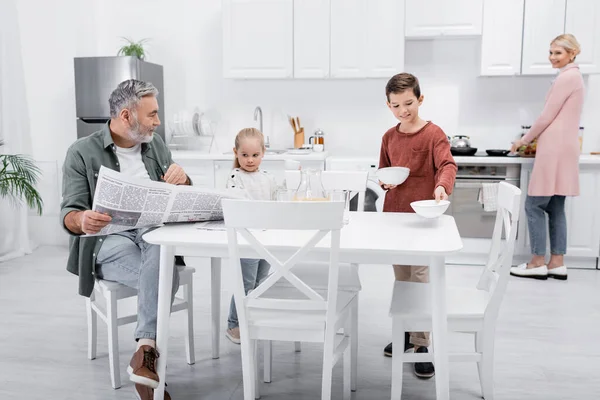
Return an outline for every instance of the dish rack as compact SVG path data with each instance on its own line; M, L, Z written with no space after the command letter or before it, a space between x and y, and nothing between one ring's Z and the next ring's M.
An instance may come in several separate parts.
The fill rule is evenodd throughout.
M196 110L191 113L182 111L174 115L172 123L168 125L169 139L168 147L172 150L179 150L198 151L204 153L210 153L213 146L217 144L214 139L215 123L206 118L203 112Z

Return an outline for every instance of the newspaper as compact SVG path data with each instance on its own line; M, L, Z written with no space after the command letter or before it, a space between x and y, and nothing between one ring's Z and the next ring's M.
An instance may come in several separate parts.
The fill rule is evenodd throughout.
M111 222L95 235L107 235L123 231L148 227L158 226L164 223L224 220L221 204L221 198L242 198L246 197L243 191L233 189L221 190L200 188L184 185L175 185L130 177L102 166L99 172L92 209L94 211L110 215L112 218Z

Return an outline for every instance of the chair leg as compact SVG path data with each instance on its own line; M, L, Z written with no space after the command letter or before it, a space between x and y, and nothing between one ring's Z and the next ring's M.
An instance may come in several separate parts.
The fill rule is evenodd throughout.
M331 400L331 395L332 381L333 357L335 346L335 340L336 332L330 333L329 331L334 329L332 328L327 328L325 334L325 339L323 349L323 360L322 383L322 389L321 400Z
M352 306L350 321L351 324L350 329L351 365L351 391L357 391L357 377L358 355L358 314L359 294L357 293Z
M272 377L272 340L267 340L262 342L264 347L263 352L263 381L266 383L271 383Z
M295 352L301 352L301 342L294 342L295 344Z
M88 329L88 359L93 360L96 358L97 346L97 312L91 307L95 300L95 294L93 291L89 298L86 298L86 306Z
M493 400L494 398L493 382L494 342L494 332L490 332L492 329L487 329L484 334L483 332L476 333L476 351L481 353L481 360L478 364L478 369L482 393L482 397L486 400Z
M393 350L392 355L392 373L391 396L391 400L397 400L401 399L403 380L403 357L404 353L403 351L405 343L404 342L405 336L403 324L402 320L397 317L392 317L392 346Z
M192 276L189 283L183 286L183 290L184 300L187 304L187 308L185 311L186 316L187 334L185 338L185 342L187 361L188 364L191 365L195 364L195 353L194 330L193 305L193 276Z
M344 336L350 340L350 342L344 350L343 355L343 400L350 400L352 396L353 372L353 361L354 363L353 354L352 338L353 330L353 321L351 316L347 322L344 328Z
M249 336L242 331L240 331L241 337L241 344L240 342L241 351L242 371L244 400L253 400L255 397L255 384L256 386L255 377L256 374L255 365L254 342L250 340Z
M106 300L108 331L108 340L109 362L112 386L115 390L121 387L118 344L117 299L115 293L109 291Z

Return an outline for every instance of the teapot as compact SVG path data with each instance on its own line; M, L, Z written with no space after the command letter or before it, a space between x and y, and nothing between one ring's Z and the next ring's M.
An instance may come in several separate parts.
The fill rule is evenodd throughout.
M469 142L470 137L465 135L456 135L452 137L451 143L451 147L458 148L471 148L470 141Z

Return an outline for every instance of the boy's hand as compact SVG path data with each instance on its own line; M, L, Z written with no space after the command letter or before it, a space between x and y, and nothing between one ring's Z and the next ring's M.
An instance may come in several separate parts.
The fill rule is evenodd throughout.
M442 200L448 200L448 196L443 186L439 186L435 189L434 194L436 202L438 202Z
M390 190L396 187L398 186L396 185L391 185L382 183L384 182L379 181L379 185L385 190Z

